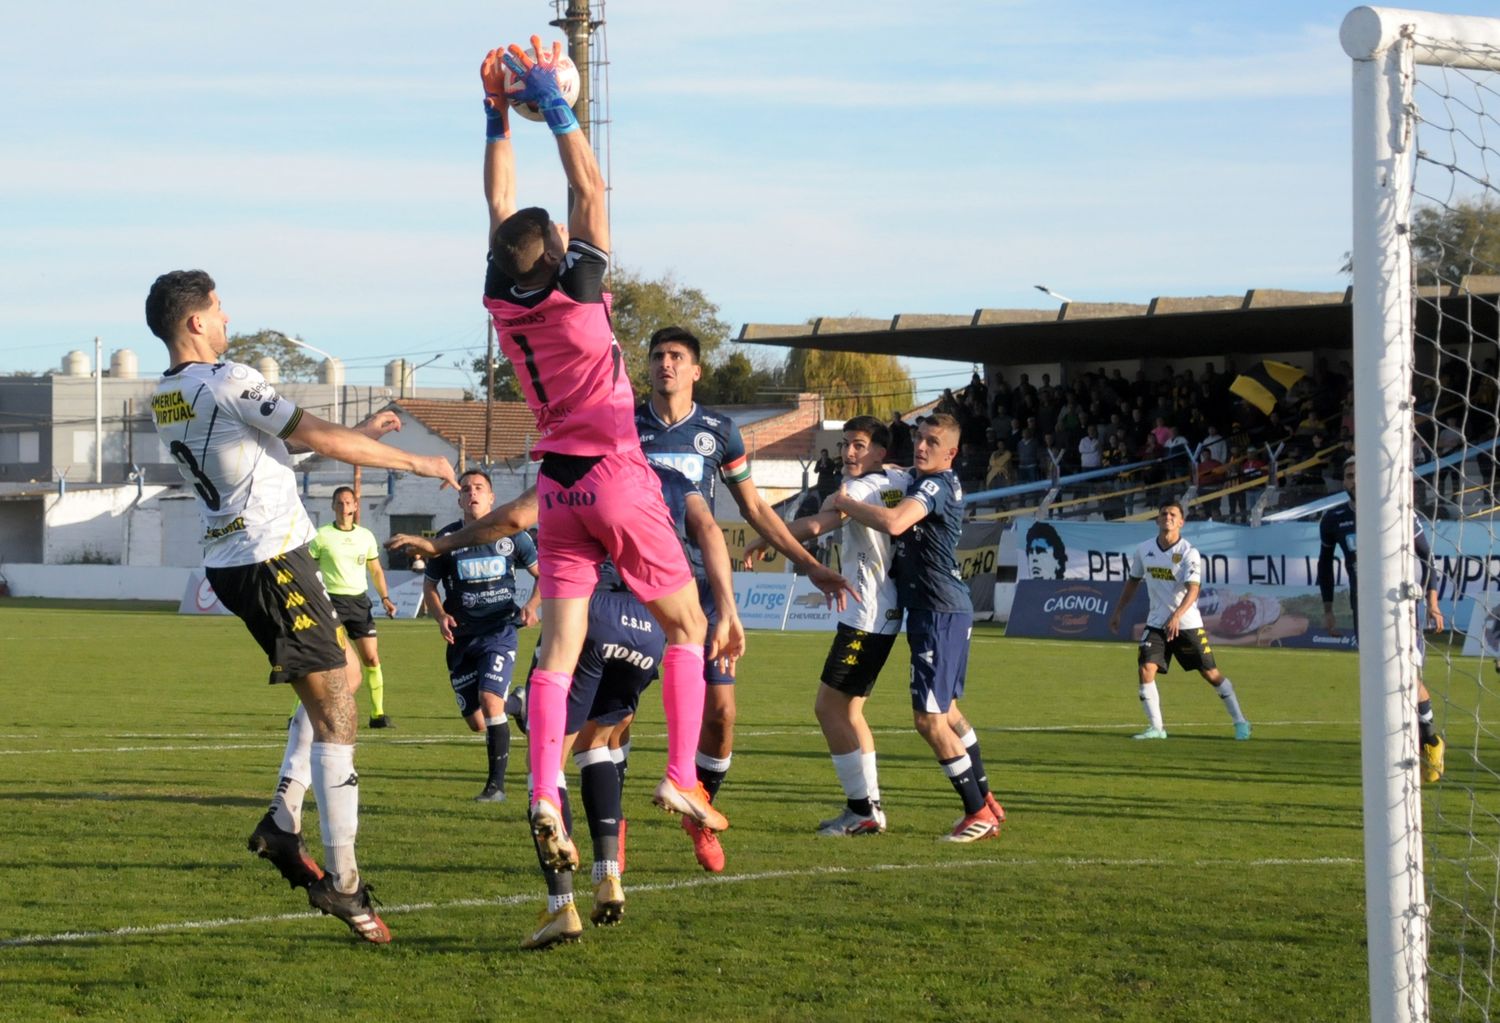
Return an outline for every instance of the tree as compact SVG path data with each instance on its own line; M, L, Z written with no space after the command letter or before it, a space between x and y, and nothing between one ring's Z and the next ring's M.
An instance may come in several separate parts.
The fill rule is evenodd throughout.
M729 339L729 325L718 318L719 307L707 298L701 290L682 285L670 273L657 280L647 280L626 269L617 269L610 275L609 288L613 295L612 319L616 337L624 352L638 391L644 391L648 385L646 346L652 333L663 326L676 325L693 333L700 340L702 363L712 367L719 345Z
M235 334L230 337L225 355L227 359L253 365L258 358L269 357L277 361L280 378L285 381L317 381L321 361L291 341L280 331L264 329L251 334Z
M892 408L909 408L915 404L915 383L895 356L890 355L794 348L788 353L783 386L799 390L820 393L824 396L826 415L837 420L867 413L882 418Z
M751 404L764 401L768 393L784 393L786 389L783 379L785 368L759 366L743 351L735 350L719 358L712 364L706 367L702 378L695 389L695 394L699 400L708 405Z
M678 325L690 331L700 339L706 377L710 371L717 348L729 338L729 326L718 318L719 308L698 289L681 285L671 273L654 280L644 278L625 268L615 268L605 286L612 296L611 319L615 336L623 351L633 384L639 393L648 388L647 343L652 333L663 326ZM496 400L518 401L523 399L511 365L497 352L494 393ZM483 380L486 359L479 357L474 362L474 370Z
M1418 285L1427 285L1440 283L1457 284L1464 276L1500 274L1500 206L1479 198L1457 200L1450 206L1421 206L1414 211L1411 241L1414 259L1418 267Z

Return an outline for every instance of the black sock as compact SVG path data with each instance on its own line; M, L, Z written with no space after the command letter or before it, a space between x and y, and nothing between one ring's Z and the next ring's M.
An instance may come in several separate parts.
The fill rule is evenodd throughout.
M729 757L721 758L708 758L724 765L722 770L704 764L705 754L700 752L697 756L695 763L697 778L704 788L711 802L715 799L726 777L729 764Z
M502 719L499 723L488 723L486 729L486 742L489 761L488 783L497 786L503 791L508 764L511 740L510 721Z
M549 895L558 895L571 894L573 890L573 871L557 871L547 866L544 861L540 844L535 834L531 833L533 844L541 871L546 881ZM564 827L571 836L572 822L567 789L559 787L559 797L561 805L559 809L564 822ZM532 797L532 793L528 791L528 803ZM528 818L528 832L531 831Z
M984 807L985 802L976 780L971 760L967 753L956 757L940 761L952 785L962 800L966 814L974 814ZM955 767L963 763L963 769L955 773Z
M966 746L966 751L971 761L976 782L979 788L982 797L990 792L986 771L981 756L979 742L976 735L971 743Z
M1417 706L1418 714L1419 734L1421 745L1430 746L1437 744L1438 738L1434 725L1434 716L1431 699L1419 701Z
M619 777L612 761L587 764L581 768L580 790L592 841L595 861L618 860L618 842L621 807Z
M867 798L860 799L846 799L846 804L852 812L868 817L873 814L873 806L871 801Z
M540 867L546 882L548 894L552 896L570 894L573 890L573 871L558 871L547 866L543 861L543 855L539 841L533 833L532 838Z

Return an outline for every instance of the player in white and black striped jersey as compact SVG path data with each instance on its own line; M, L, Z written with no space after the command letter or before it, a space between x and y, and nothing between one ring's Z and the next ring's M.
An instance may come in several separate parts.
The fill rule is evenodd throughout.
M298 408L252 368L222 359L228 345L226 316L209 274L198 271L172 271L156 279L144 305L149 328L166 343L170 364L150 400L156 431L196 495L205 530L203 541L206 574L222 603L242 620L269 658L271 683L290 683L302 703L291 723L281 782L271 808L250 837L250 849L273 862L293 886L306 886L311 905L344 921L361 939L376 943L390 942L390 931L375 912L353 855L358 816L358 779L353 762L357 709L352 695L359 675L343 630L307 545L314 533L300 500L288 444L352 464L412 471L456 486L451 466L441 457L414 455L378 442L374 436L400 424L393 415L374 420L365 433L329 423ZM326 875L308 853L300 835L301 798L310 784L317 798L328 869Z
M833 508L831 495L820 511L789 523L790 533L801 542L843 528L841 564L853 583L858 600L839 614L835 637L825 662L813 705L847 803L839 814L818 823L817 833L830 838L884 833L887 823L880 799L875 742L862 710L901 630L903 616L890 573L892 539L889 534L851 520ZM883 464L889 447L889 429L882 421L867 415L853 417L843 425L844 490L856 499L890 508L901 501L913 478L909 470ZM769 544L761 538L746 546L747 562L763 552Z
M1145 631L1140 638L1138 656L1138 694L1147 719L1147 728L1133 737L1142 740L1167 739L1155 680L1158 672L1166 673L1173 658L1186 670L1197 670L1215 690L1233 724L1236 740L1249 740L1252 727L1241 710L1232 682L1218 668L1196 602L1202 579L1202 560L1198 551L1180 535L1184 520L1182 504L1169 500L1158 507L1158 535L1140 544L1132 554L1128 577L1109 623L1112 632L1118 632L1124 608L1128 605L1144 578L1150 603Z

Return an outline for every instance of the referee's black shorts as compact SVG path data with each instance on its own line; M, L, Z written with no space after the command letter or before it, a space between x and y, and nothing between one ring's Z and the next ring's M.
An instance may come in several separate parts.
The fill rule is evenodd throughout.
M372 609L372 603L367 593L351 595L332 594L331 599L339 619L346 631L347 636L352 639L360 639L377 635Z
M269 683L287 683L310 674L342 667L345 663L346 634L323 584L315 561L304 546L286 554L252 565L205 569L206 577L222 604L242 620L269 659L271 667Z

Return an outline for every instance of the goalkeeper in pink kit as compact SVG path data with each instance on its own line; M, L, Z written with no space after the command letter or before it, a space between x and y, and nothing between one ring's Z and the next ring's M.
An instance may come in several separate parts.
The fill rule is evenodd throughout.
M574 869L578 857L561 815L558 782L568 694L587 630L589 601L605 557L612 559L630 590L647 605L666 633L662 693L668 732L668 764L652 800L670 812L690 815L703 827L721 831L729 826L697 781L695 759L704 706L704 644L707 628L692 575L654 473L643 456L634 423L634 395L621 351L613 336L603 288L609 249L605 186L597 161L559 87L556 70L562 44L545 51L533 35L531 56L515 45L488 53L482 66L487 122L484 185L490 213L490 243L484 302L540 430L533 457L541 458L537 485L542 631L539 660L528 687L528 761L533 784L530 821L540 860L554 870ZM517 210L507 99L535 102L553 133L573 199L566 229L538 207ZM535 948L578 937L577 912L571 904L550 904L538 929L523 945ZM505 93L505 66L515 76L510 93Z

